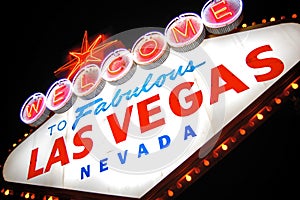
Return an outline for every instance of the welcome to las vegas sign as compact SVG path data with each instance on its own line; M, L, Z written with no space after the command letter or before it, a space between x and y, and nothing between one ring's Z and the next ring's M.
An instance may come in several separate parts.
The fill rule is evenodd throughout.
M284 77L291 73L297 77L296 65L300 58L300 24L293 22L282 23L241 31L233 31L242 20L242 1L236 0L210 1L204 6L201 16L196 13L185 13L175 18L164 28L143 28L130 30L123 32L95 45L71 76L57 80L46 93L38 92L29 97L22 106L20 116L23 122L37 129L8 156L3 169L4 179L9 182L86 192L113 198L147 198L160 197L161 193L157 193L157 185L170 182L182 175L178 172L197 160L202 161L219 143L225 129L236 122L237 117L243 116L248 108L252 106ZM117 41L121 41L120 45L104 56L102 49ZM129 49L123 41L134 41ZM206 37L210 33L215 37ZM138 38L131 37L139 34Z

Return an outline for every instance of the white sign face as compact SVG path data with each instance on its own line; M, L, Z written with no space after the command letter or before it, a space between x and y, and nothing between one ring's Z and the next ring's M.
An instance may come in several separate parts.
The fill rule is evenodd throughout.
M74 190L127 197L140 198L153 188L189 158L193 154L219 132L248 106L264 93L300 61L300 25L296 23L281 24L204 39L202 43L188 51L175 51L171 48L167 49L169 54L159 53L165 56L158 67L148 69L137 64L126 82L119 84L111 84L107 82L101 89L100 93L90 99L77 98L72 107L63 113L55 114L43 124L15 149L11 153L4 164L3 173L5 181ZM116 56L108 66L112 75L125 67L131 66L127 58L120 58ZM154 52L155 40L147 43L150 52ZM81 87L85 82L84 78L80 81ZM131 34L132 30L121 34ZM142 52L146 55L147 51Z

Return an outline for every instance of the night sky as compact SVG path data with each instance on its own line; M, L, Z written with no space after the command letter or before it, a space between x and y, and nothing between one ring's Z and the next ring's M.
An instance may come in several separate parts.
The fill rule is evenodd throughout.
M1 156L0 160L2 165L7 155L7 151L30 127L21 121L19 115L22 105L29 96L36 92L46 92L52 83L58 79L54 75L54 71L65 64L69 51L80 47L83 36L86 30L90 39L101 33L112 35L130 29L142 27L164 27L175 17L186 12L195 12L199 14L206 1L194 1L186 0L165 2L168 6L163 5L161 1L142 1L138 3L130 1L117 1L73 2L55 3L51 1L42 1L38 4L23 0L21 3L9 2L7 6L2 7L3 12L1 17L2 45L2 80L4 92L2 92L2 110L1 141L0 148ZM300 113L299 102L291 99L235 149L195 183L176 199L186 199L191 194L195 197L189 199L200 199L204 197L232 199L257 198L273 198L287 195L291 197L295 192L295 183L291 181L295 178L299 155L297 154L298 146L296 139L300 129ZM269 19L274 16L278 19L282 14L291 19L291 14L297 13L299 18L300 4L298 0L275 1L269 0L260 1L256 0L246 0L244 4L244 22L250 25L254 20L258 25L263 18Z

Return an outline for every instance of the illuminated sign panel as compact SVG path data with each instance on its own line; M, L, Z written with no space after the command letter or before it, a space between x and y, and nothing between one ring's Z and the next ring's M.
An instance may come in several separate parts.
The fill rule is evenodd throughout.
M78 96L87 94L90 98L78 98L66 112L54 115L45 122L10 154L5 163L3 171L5 181L53 187L103 194L137 198L141 198L187 160L192 155L219 133L230 122L254 101L263 94L294 66L300 60L299 51L300 43L299 39L300 25L296 23L285 23L206 39L199 45L186 53L176 51L171 48L167 57L160 66L152 69L146 69L137 64L135 69L130 78L120 84L104 84L99 88L100 73L95 65L88 65L79 72L74 80L74 91ZM110 55L103 64L112 72L117 74L120 67L130 66L131 61L127 51L123 54L125 60L119 58L118 54ZM151 47L149 52L155 49L152 41L146 44ZM56 94L61 94L59 89Z

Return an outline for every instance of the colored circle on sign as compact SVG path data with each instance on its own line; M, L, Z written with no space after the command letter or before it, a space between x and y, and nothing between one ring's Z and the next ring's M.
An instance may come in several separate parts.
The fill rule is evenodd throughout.
M129 80L133 75L136 70L136 65L133 60L131 52L129 50L122 48L121 48L112 52L107 56L105 58L102 62L101 69L101 74L103 78L104 79L114 85L118 85L123 83Z
M205 37L205 31L204 26L200 17L200 16L194 13L185 13L173 19L167 26L165 30L165 35L169 44L175 51L184 52L190 51L197 47L201 44Z
M71 81L68 79L64 78L59 80L52 84L50 88L48 90L46 96L46 106L51 110L57 113L62 113L67 111L73 104L77 98L77 96L73 93L73 89Z
M231 31L238 26L241 22L243 18L242 12L243 8L243 4L241 0L229 0L215 1L211 0L206 3L203 7L201 13L201 17L206 28L210 33L217 34L223 34Z
M31 126L36 127L43 123L47 118L49 115L50 111L47 109L46 104L46 98L44 94L39 92L32 94L27 100L26 100L21 109L20 116L21 120L25 123L30 125Z
M149 32L137 39L132 48L133 60L138 64L145 69L152 69L157 67L163 63L167 58L169 54L169 47L167 42L163 34L157 31L151 31L153 32Z
M100 68L95 64L90 64L85 66L77 72L74 78L72 83L73 85L74 93L79 97L85 100L91 99L98 95L101 92L105 85L105 80L101 77L100 72Z

